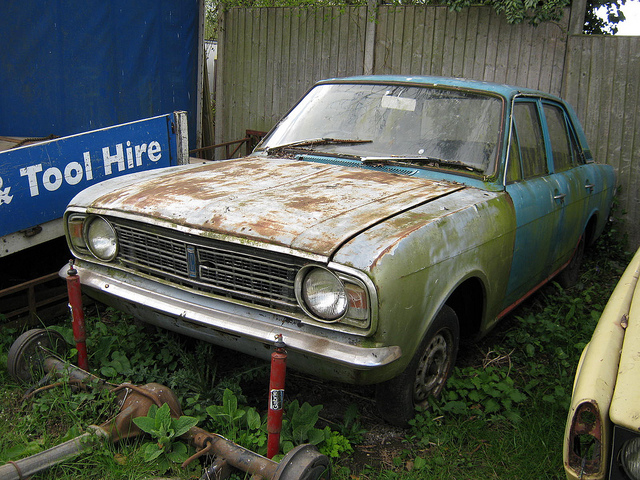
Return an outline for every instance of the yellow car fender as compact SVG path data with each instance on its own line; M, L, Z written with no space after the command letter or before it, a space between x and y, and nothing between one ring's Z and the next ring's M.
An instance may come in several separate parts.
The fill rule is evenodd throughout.
M603 479L607 470L607 456L610 445L612 428L609 413L620 366L627 365L620 360L631 308L640 272L640 250L638 250L618 283L598 322L590 342L583 352L574 381L573 393L566 426L563 449L564 467L568 479L596 480ZM620 400L621 408L629 409L628 400ZM638 292L635 311L639 309L640 295ZM638 386L635 385L635 398L638 398ZM586 450L585 446L590 441L594 442Z

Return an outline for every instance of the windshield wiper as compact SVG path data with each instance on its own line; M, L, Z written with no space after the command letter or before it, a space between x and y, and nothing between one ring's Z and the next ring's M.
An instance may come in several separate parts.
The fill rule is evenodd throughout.
M372 143L374 140L348 139L326 138L318 138L312 139L298 141L272 147L266 150L268 155L270 155L275 152L286 149L293 148L309 147L321 145L344 144L355 144Z
M361 157L360 161L364 164L389 164L393 163L400 164L405 164L418 163L437 168L443 166L454 167L480 173L484 173L484 170L478 167L472 166L459 161L453 161L445 160L433 157L415 156L390 156L386 157Z

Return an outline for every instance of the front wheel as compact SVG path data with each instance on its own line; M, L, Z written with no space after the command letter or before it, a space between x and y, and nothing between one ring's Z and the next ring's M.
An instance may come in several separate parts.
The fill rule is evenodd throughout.
M416 407L427 407L429 397L439 397L454 366L459 344L459 325L457 316L451 308L445 305L437 315L422 342L408 366L401 374L394 378L378 385L376 389L376 403L381 414L389 423L400 426L406 426L408 421L414 417Z

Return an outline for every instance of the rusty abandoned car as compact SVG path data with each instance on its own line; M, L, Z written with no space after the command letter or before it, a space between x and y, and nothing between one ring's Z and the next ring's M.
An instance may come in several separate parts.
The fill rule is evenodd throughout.
M565 283L575 280L583 251L604 229L614 191L613 168L595 163L573 109L560 99L538 91L482 82L431 77L367 76L319 81L246 158L161 169L105 181L76 195L65 213L66 234L85 293L142 320L259 357L267 358L277 335L283 335L292 368L323 378L358 384L377 384L376 401L384 417L394 424L405 424L430 395L439 394L452 370L461 338L481 336L541 285L553 278Z

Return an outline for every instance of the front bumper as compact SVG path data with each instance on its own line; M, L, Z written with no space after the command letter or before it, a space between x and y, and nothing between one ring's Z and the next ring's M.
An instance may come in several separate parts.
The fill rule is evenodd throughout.
M166 284L92 264L89 269L80 260L75 266L85 293L101 302L128 313L142 321L264 359L270 358L271 350L277 336L281 334L288 353L287 362L292 368L319 377L348 383L365 384L379 383L397 374L397 366L392 364L401 357L402 351L399 346L367 347L358 344L369 340L346 334L299 323L290 318L243 305L236 304L185 291ZM59 273L64 279L67 275L68 266L64 266Z

